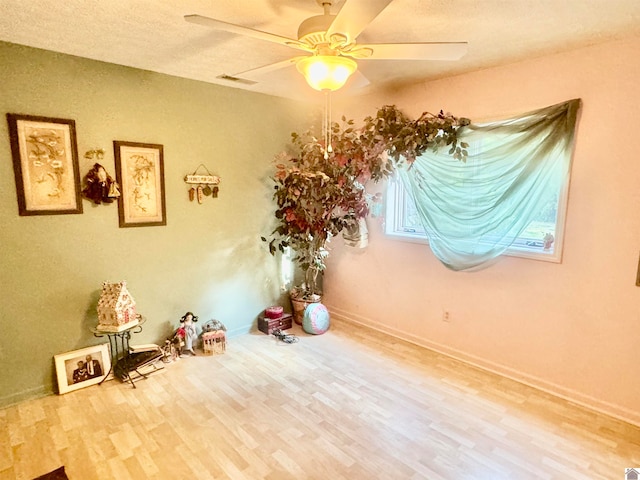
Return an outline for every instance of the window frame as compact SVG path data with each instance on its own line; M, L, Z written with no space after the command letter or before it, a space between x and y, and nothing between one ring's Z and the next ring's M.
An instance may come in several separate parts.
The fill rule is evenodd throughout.
M395 240L414 243L425 244L429 243L427 235L421 231L409 231L404 227L405 207L407 199L407 192L399 178L395 177L389 179L386 186L385 199L385 224L384 231L385 235ZM562 263L563 252L570 181L570 171L559 192L556 219L556 228L554 236L554 247L552 252L547 252L523 245L511 245L502 255L509 256L555 263Z

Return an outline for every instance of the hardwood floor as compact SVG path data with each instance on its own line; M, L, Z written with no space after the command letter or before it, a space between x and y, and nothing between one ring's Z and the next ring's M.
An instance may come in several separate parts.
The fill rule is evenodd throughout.
M309 336L294 327L301 340L290 346L260 332L230 339L224 355L185 357L137 384L137 390L115 380L60 396L49 396L0 410L0 479L30 479L64 465L71 480L125 479L368 479L623 479L625 467L640 467L640 429L424 349L354 325L334 322L330 331L321 336Z

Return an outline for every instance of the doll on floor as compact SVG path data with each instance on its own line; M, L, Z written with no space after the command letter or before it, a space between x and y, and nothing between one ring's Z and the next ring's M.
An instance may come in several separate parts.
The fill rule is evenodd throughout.
M184 343L184 349L192 355L195 356L194 344L197 339L197 332L196 327L194 323L198 321L198 317L191 312L187 312L180 320L181 325L178 330L177 334L181 337Z

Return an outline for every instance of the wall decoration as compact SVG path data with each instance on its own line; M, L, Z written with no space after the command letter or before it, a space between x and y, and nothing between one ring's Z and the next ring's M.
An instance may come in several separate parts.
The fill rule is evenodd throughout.
M80 179L75 128L74 120L8 113L7 116L17 193L19 212L20 216L82 213L82 203L80 193Z
M211 174L207 168L201 163L196 169L193 174L186 175L184 178L185 183L193 185L189 190L189 199L192 201L197 198L198 203L201 205L205 196L210 196L213 198L217 198L219 190L220 177ZM207 174L198 174L198 170L202 168Z
M107 204L111 203L118 199L121 195L118 183L109 175L104 167L100 163L95 163L93 167L88 171L84 178L84 186L82 192L83 196L96 204L106 203ZM85 158L88 156L85 153Z
M116 173L116 180L121 188L121 195L118 203L120 227L158 226L166 224L166 214L163 154L163 145L118 141L114 141Z
M104 380L111 368L111 361L108 346L106 343L54 356L58 385L58 394L64 394L82 388L99 383Z
M85 158L91 160L96 160L101 161L104 157L105 152L104 149L100 148L95 148L85 152L84 157Z

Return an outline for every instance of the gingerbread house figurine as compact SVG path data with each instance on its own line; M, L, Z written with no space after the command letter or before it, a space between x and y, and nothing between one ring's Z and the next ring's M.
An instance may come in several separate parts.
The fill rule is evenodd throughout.
M126 280L118 283L103 282L102 291L97 308L99 322L96 329L107 332L118 332L132 327L139 323L139 317L136 313L135 308L136 304L126 287Z

